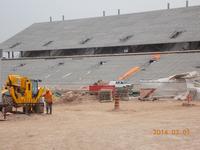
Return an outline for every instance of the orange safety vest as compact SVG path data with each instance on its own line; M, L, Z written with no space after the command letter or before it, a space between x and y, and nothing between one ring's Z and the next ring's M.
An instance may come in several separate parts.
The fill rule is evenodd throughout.
M52 93L49 91L45 93L44 97L46 102L48 103L52 103L53 98L52 97Z

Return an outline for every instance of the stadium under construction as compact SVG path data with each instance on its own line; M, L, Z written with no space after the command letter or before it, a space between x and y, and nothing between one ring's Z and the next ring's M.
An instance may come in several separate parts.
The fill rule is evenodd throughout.
M150 55L159 53L161 56L160 60L149 65L148 68L144 69L128 79L132 83L138 83L143 79L157 79L180 73L194 71L200 71L200 27L200 6L192 6L190 7L162 10L129 14L121 14L113 16L105 16L101 17L71 20L53 21L41 23L35 23L4 42L0 44L0 49L2 49L5 57L3 60L3 79L4 81L9 73L21 74L33 78L41 79L45 85L58 86L79 87L91 84L98 80L106 80L104 81L116 80L122 74L134 66L139 66L150 60Z

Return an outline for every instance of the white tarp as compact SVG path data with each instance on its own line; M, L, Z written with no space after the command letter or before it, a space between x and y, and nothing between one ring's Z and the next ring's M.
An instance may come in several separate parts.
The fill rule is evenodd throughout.
M140 80L141 88L156 88L156 90L154 94L155 97L173 97L176 99L185 99L187 95L189 90L195 91L195 93L196 93L194 98L197 100L200 100L200 74L196 71L192 71L194 72L188 72L180 74L173 75L169 77L155 80Z

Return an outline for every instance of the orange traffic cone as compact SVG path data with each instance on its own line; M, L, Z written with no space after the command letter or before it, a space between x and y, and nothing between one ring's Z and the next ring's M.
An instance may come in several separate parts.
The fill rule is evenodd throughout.
M120 98L118 94L115 94L115 98L114 96L115 101L114 106L114 110L116 111L120 109L119 106L119 104Z

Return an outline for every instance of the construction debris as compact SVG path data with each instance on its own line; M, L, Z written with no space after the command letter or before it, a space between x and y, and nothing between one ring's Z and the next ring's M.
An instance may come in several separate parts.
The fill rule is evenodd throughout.
M193 93L193 100L199 100L200 98L200 74L196 71L192 71L194 72L189 72L173 75L166 78L162 78L157 80L141 80L140 82L141 86L141 90L140 91L143 89L147 89L149 88L156 89L154 92L154 97L165 98L173 98L177 100L186 100L188 95L188 92Z
M92 95L91 95L88 93L84 91L80 91L76 90L72 91L73 90L63 90L62 93L62 95L58 98L57 99L55 102L56 103L74 103L72 104L82 103L82 101L91 100L89 101L93 100L97 100L96 96Z

